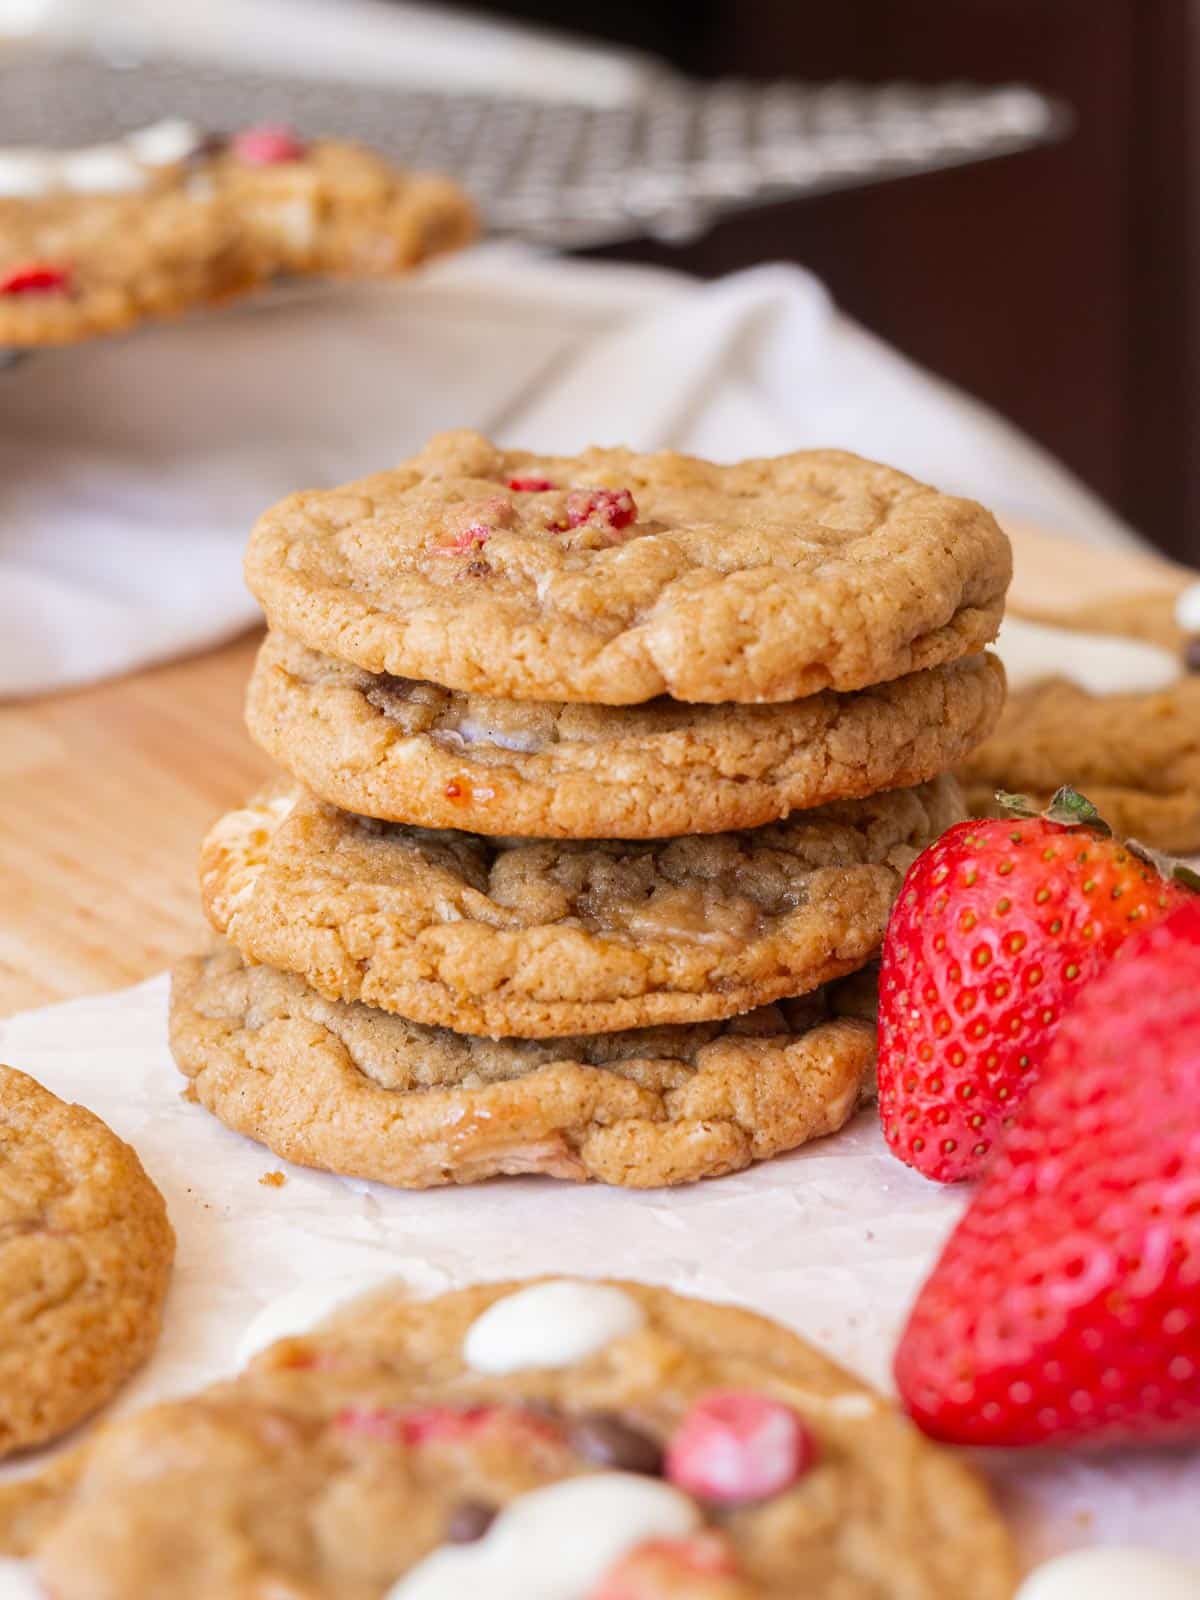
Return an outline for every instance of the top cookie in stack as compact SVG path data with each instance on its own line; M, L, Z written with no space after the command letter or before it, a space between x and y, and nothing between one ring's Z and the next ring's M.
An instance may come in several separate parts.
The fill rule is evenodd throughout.
M734 1170L842 1125L869 1081L874 1035L864 985L838 987L873 961L907 865L963 810L949 770L993 728L1003 700L1003 671L982 649L997 631L1010 571L1007 541L987 512L849 454L817 451L723 467L683 456L597 449L571 459L501 451L472 432L439 436L411 463L336 491L297 494L264 515L251 537L246 574L272 625L249 688L248 721L253 735L297 781L221 819L204 845L201 878L208 918L236 947L189 965L177 981L172 1040L196 1096L227 1121L294 1158L396 1183L436 1183L530 1169L632 1184L672 1182Z

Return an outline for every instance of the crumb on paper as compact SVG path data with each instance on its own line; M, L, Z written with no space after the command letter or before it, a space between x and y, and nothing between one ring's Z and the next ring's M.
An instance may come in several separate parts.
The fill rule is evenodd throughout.
M273 1188L280 1188L284 1186L287 1180L283 1171L275 1170L264 1173L258 1180L260 1185Z
M1091 1510L1085 1509L1079 1509L1074 1514L1074 1519L1077 1525L1081 1528L1090 1528L1093 1524L1095 1520L1095 1515Z

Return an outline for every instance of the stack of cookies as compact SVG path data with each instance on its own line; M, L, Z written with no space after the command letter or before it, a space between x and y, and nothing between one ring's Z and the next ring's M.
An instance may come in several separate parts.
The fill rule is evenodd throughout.
M294 1161L408 1187L526 1172L647 1187L728 1173L840 1128L868 1090L875 1046L870 974L903 873L918 852L963 812L950 770L993 729L1003 701L1003 671L983 650L999 625L1010 568L1007 541L987 512L849 454L821 451L723 466L676 455L594 449L571 459L500 450L473 432L439 436L412 462L332 492L298 493L263 515L251 538L246 574L271 623L249 690L249 729L290 777L216 824L202 850L205 910L223 942L176 973L171 1041L193 1096L223 1121Z

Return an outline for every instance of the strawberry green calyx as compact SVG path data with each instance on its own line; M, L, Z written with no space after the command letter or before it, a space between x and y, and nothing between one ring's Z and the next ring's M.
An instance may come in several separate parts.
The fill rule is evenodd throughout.
M1113 836L1113 830L1090 800L1067 784L1057 790L1046 808L1040 808L1029 797L997 791L996 801L1014 816L1025 818L1039 818L1068 827L1087 827L1106 837Z
M1056 791L1047 807L1041 808L1029 797L1001 791L996 792L995 801L1014 817L1025 819L1038 818L1067 827L1086 827L1103 837L1115 837L1113 830L1092 802L1069 785L1063 785ZM1130 838L1123 841L1130 853L1154 868L1164 880L1200 892L1200 873L1186 861Z

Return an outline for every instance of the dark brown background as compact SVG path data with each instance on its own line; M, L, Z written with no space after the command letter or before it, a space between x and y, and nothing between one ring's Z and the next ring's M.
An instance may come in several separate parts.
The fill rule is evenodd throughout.
M1200 0L825 0L700 0L687 6L660 0L488 0L484 7L655 49L688 72L763 77L1027 81L1063 97L1076 113L1075 133L1057 147L980 166L778 207L726 223L703 240L683 247L649 246L612 252L716 275L766 258L800 261L824 278L844 307L904 351L987 400L1046 445L1163 548L1200 566L1200 371L1196 90L1200 85Z

